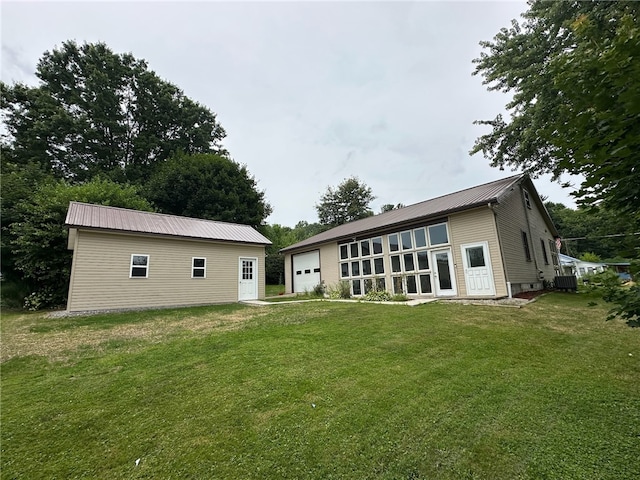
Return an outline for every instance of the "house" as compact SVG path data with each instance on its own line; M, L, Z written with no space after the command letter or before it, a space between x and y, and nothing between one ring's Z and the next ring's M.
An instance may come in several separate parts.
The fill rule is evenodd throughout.
M500 298L523 292L542 289L545 281L551 282L559 270L556 240L558 234L530 178L526 175L516 175L339 226L282 249L285 256L285 281L287 293L309 290L318 284L332 285L344 280L349 282L352 296L362 296L372 289L381 289L414 297Z
M66 219L69 235L68 246L73 252L67 310L72 311L145 308L223 303L262 298L265 294L265 279L264 270L265 246L272 243L250 226L169 215L75 202L71 202Z
M594 274L603 272L607 268L607 264L604 263L588 262L563 254L559 254L559 257L562 268L563 275L573 275L580 278L586 275Z

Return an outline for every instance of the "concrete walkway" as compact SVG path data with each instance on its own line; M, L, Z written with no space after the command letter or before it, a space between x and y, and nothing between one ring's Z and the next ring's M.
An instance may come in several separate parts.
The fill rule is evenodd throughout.
M439 299L434 298L430 298L428 299L414 299L403 302L383 301L369 301L345 299L309 299L285 301L271 302L259 300L248 300L240 302L246 304L256 306L265 306L296 303L315 302L332 302L355 303L375 304L396 305L415 306L436 301Z

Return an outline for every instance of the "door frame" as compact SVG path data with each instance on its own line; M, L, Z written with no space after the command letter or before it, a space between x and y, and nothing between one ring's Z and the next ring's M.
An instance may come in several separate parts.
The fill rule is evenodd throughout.
M457 291L455 271L453 260L452 248L449 247L445 248L431 250L431 259L430 257L432 268L431 267L432 274L434 296L439 297L448 297L457 296ZM441 291L440 284L438 276L437 262L435 256L439 253L447 253L448 257L449 271L452 288L448 290Z
M481 241L479 242L474 242L460 245L464 273L465 287L468 295L473 296L495 296L496 289L495 280L492 268L488 242L486 241ZM491 292L484 294L470 294L469 291L467 277L467 271L469 268L467 261L466 248L482 247L485 261L485 267L487 270L489 279L491 286ZM473 267L476 268L483 268L481 267Z
M250 300L254 300L258 299L259 295L258 270L258 257L250 257L240 256L238 259L238 300L241 301ZM242 276L242 270L243 266L242 262L248 260L253 262L253 279L255 295L251 298L243 298L241 285L243 281Z

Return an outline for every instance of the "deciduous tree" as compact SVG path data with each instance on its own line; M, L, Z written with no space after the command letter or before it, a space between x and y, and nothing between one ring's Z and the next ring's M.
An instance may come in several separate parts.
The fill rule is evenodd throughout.
M145 196L155 204L161 212L171 214L251 225L256 227L260 226L273 210L266 201L264 191L259 190L255 178L251 176L246 167L224 156L213 154L198 154L192 155L178 154L158 167L148 183Z
M594 1L554 1L530 0L528 11L523 14L524 21L520 23L514 20L510 28L503 28L492 41L480 42L484 50L476 61L475 74L482 75L489 89L512 93L514 98L505 106L510 112L509 122L499 115L492 120L482 120L475 123L491 127L491 132L478 138L471 153L483 152L498 167L516 167L533 174L550 173L557 177L562 173L579 174L585 179L576 195L583 204L595 204L603 200L609 207L636 219L640 217L640 169L638 163L640 144L640 3L625 1L608 2Z
M351 177L344 180L334 189L328 186L326 193L321 196L320 203L315 205L318 215L320 224L333 227L356 220L368 217L373 215L373 211L369 208L369 204L376 198L372 193L371 188L365 184L360 182L357 177Z
M8 152L16 163L36 162L59 177L72 182L83 182L97 175L107 176L117 181L141 184L157 164L162 162L178 151L189 153L224 153L220 143L226 134L210 110L185 96L178 87L160 78L148 68L147 63L128 54L115 54L103 43L78 45L75 41L66 41L61 47L45 53L38 63L36 75L41 81L37 88L21 84L2 85L2 112L8 135L5 140Z

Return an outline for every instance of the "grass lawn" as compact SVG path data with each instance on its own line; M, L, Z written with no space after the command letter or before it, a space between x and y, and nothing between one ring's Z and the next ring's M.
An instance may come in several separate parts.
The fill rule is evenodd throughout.
M283 285L267 285L265 286L266 290L266 297L270 297L275 296L282 294L284 294L285 290L285 286Z
M231 305L48 320L40 314L2 314L1 475L3 479L97 478L256 479L542 479L640 479L640 329L629 328L623 321L605 322L607 306L586 294L550 294L520 309L440 303L416 306L318 302L257 307Z

